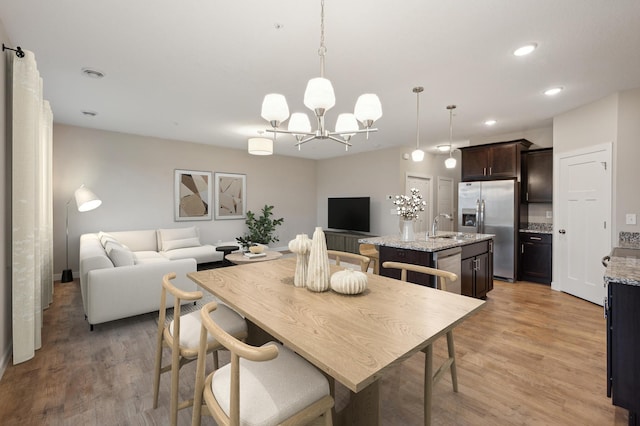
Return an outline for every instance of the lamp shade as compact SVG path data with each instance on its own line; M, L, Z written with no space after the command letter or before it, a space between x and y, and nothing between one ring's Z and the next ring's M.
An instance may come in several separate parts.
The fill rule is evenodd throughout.
M455 168L456 166L456 159L452 157L450 157L445 160L445 167L449 169Z
M425 154L425 152L424 151L420 149L415 149L411 154L412 160L415 162L419 162L423 161Z
M313 111L320 109L328 110L335 105L335 95L333 87L329 80L321 77L310 79L307 85L304 96L304 105Z
M346 138L355 135L355 133L350 133L359 130L358 124L356 119L354 115L349 113L344 113L339 115L337 119L335 128L335 132L340 134L342 137Z
M373 94L364 94L359 96L355 106L354 112L355 116L360 122L365 123L368 121L373 122L382 117L382 110L380 101L377 95Z
M100 206L102 202L94 193L83 185L75 191L75 196L77 207L79 212L86 212L94 209Z
M296 134L307 134L311 132L311 125L309 119L307 115L303 113L293 113L289 119L288 130Z
M261 114L262 118L270 122L282 123L289 117L289 109L284 95L274 93L272 94L267 94L263 100Z
M248 141L248 150L249 154L256 155L273 155L273 142L271 139L263 138L249 138Z

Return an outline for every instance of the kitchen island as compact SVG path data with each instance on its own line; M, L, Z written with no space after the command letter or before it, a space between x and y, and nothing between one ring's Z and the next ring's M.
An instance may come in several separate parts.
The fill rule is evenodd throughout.
M432 267L456 273L460 277L457 283L449 286L448 290L460 294L484 299L493 286L493 234L438 232L435 237L418 236L413 241L403 242L399 236L384 236L359 239L360 243L374 244L378 247L380 259L380 275L398 279L401 271L381 267L385 261L394 261ZM407 281L417 284L435 287L435 278L416 273L408 272Z

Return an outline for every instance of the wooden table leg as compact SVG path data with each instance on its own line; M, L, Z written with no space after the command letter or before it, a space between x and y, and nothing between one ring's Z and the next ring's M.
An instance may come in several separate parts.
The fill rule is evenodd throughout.
M334 425L339 426L350 426L354 425L373 426L380 426L379 381L375 381L364 389L358 393L350 392L350 399L347 405L344 409L337 413L334 419Z
M431 422L431 410L433 386L433 349L431 343L423 350L425 354L424 384L424 426L430 426Z

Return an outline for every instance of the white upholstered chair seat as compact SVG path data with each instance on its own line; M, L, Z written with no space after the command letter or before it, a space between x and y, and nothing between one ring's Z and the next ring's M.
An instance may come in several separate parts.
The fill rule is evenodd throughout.
M201 326L201 319L200 309L180 317L180 340L179 344L181 347L194 349L194 357L197 357L197 349L199 345ZM247 325L245 319L236 312L227 306L219 303L217 309L210 313L211 318L227 332L232 335L239 335L247 332ZM209 345L217 343L215 338L209 334L207 340ZM170 321L169 332L173 336L174 321Z
M256 362L244 359L240 359L240 416L242 425L253 426L275 425L290 417L301 410L329 394L329 385L326 377L311 364L290 350L278 343L270 342L265 345L277 345L279 353L276 358L268 361ZM226 414L230 415L230 383L231 365L227 364L214 372L211 384L212 393Z

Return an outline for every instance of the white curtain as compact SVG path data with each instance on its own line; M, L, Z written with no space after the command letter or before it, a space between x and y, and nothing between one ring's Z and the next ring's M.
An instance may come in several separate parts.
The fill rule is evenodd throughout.
M52 213L52 114L49 103L42 99L42 83L33 53L26 50L23 59L12 54L11 69L11 163L12 175L11 179L12 271L12 310L13 364L33 359L36 350L41 348L42 312L52 301L53 290Z

